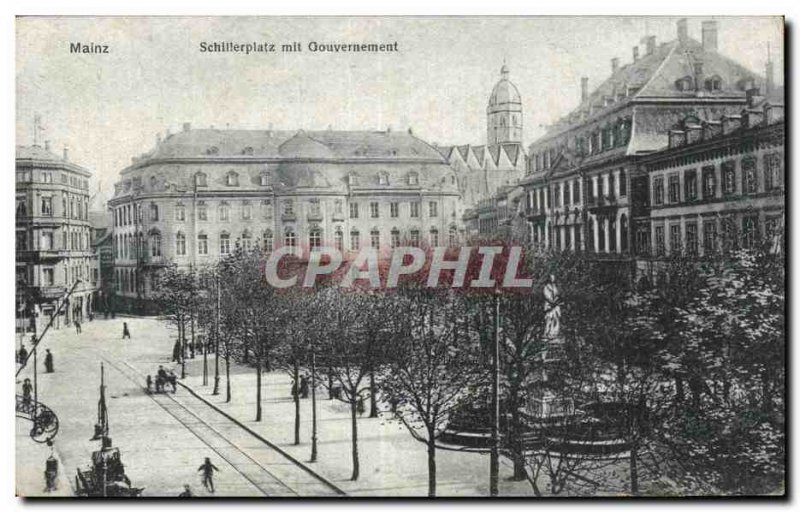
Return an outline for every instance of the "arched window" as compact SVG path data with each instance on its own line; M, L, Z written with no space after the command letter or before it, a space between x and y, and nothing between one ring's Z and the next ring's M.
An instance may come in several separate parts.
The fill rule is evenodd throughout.
M360 234L358 230L354 229L350 232L350 250L358 250L360 247Z
M296 233L292 227L288 227L285 231L284 236L284 245L288 247L292 247L292 248L296 247Z
M322 230L318 227L315 226L310 229L309 234L309 248L312 252L318 250L322 243Z
M223 231L219 237L219 249L220 255L226 255L230 254L230 234Z
M242 234L241 241L241 246L244 251L250 251L252 248L252 237L249 231L245 230Z
M176 255L181 256L186 255L186 236L181 232L176 233Z
M343 247L343 232L341 226L337 226L336 228L335 235L335 248L340 252L344 250Z
M273 252L274 243L273 232L268 229L263 232L263 250L266 252Z
M156 232L151 232L150 237L150 252L152 257L161 257L161 237L160 233Z

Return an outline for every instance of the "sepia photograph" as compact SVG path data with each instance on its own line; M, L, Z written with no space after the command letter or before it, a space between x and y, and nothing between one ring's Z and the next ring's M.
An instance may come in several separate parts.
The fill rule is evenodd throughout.
M18 15L14 20L15 258L13 345L15 364L14 491L19 498L647 498L754 497L784 499L787 495L787 194L785 18L774 16L103 16Z

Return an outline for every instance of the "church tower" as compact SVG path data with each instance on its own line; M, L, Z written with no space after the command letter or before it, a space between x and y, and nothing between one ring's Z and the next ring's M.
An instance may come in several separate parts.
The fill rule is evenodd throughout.
M501 71L501 78L492 91L487 108L487 144L491 145L507 143L522 143L522 137L523 119L521 98L516 86L509 81L509 71L507 65L503 64Z

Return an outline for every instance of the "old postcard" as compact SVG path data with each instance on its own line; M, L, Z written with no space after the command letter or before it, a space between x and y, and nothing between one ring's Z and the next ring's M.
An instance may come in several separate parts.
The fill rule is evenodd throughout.
M612 497L781 496L786 495L785 136L783 17L90 17L21 16L16 19L16 115L15 230L16 492L21 497Z

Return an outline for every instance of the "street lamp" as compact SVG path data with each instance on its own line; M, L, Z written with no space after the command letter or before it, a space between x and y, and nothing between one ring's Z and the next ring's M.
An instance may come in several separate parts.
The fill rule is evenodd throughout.
M490 472L490 496L494 497L498 496L499 465L499 419L500 415L499 404L499 369L500 363L499 359L500 331L500 294L499 290L495 290L494 297L495 321L495 330L492 364L492 381L491 414L492 421L491 426Z

